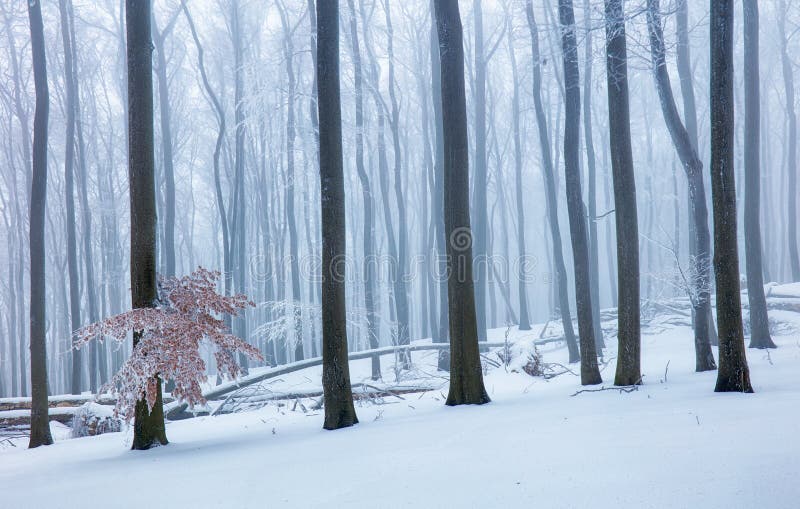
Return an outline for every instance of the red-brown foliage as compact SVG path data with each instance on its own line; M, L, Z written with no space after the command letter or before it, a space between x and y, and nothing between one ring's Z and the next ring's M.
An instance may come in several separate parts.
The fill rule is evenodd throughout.
M255 304L245 295L224 296L217 292L217 282L220 277L219 271L210 271L201 267L190 275L181 277L159 277L159 300L153 308L134 309L81 328L76 332L75 347L79 348L95 338L109 337L123 342L130 332L142 332L141 337L130 357L103 389L117 394L117 413L130 421L137 401L144 397L151 410L156 400L157 375L163 379L172 379L176 385L171 394L177 399L185 401L191 406L205 403L201 388L206 379L206 365L200 353L200 344L205 341L214 346L218 371L235 379L242 372L234 357L234 352L241 352L252 358L264 360L258 349L231 334L222 317L226 315L237 316L240 311Z

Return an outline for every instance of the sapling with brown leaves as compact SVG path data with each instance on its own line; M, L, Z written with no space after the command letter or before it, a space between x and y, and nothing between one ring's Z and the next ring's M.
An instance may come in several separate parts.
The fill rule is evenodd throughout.
M234 354L240 352L253 359L264 360L259 350L231 333L224 320L225 315L236 316L243 310L255 304L244 294L229 296L218 293L217 284L221 275L219 271L211 271L201 267L189 275L180 277L159 277L158 288L159 297L154 307L133 309L86 326L76 331L75 348L81 348L95 338L111 338L123 343L130 332L141 332L141 337L129 358L103 389L117 396L116 413L129 421L133 418L136 402L144 398L151 410L156 401L159 378L175 380L172 395L192 406L205 403L201 387L206 381L206 364L200 352L201 343L209 343L216 348L214 355L219 372L236 379L242 372Z

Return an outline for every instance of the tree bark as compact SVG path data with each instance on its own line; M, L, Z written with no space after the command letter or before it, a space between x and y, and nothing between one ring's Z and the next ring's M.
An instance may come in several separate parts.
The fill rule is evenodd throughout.
M746 359L742 322L738 256L734 156L733 49L733 30L734 8L732 0L716 0L710 4L710 59L711 65L710 88L711 123L711 173L714 216L714 262L717 298L717 321L719 328L719 367L715 392L753 392Z
M131 228L131 261L130 265L132 308L153 307L158 299L156 280L156 246L157 226L154 167L154 150L151 24L151 0L126 0L126 18L128 81L128 133L130 214ZM142 398L136 404L134 420L134 434L132 450L145 450L159 444L164 445L168 443L165 430L160 376L156 375L157 397L155 405L149 410L146 399ZM140 338L140 333L136 332L133 339L134 349Z
M589 253L590 259L591 290L593 325L596 344L596 348L601 355L605 345L600 319L599 268L599 249L597 219L597 185L596 158L593 138L592 117L592 87L593 53L590 0L584 0L583 4L584 12L584 63L583 92L584 136L587 156L587 189Z
M639 251L636 194L630 132L629 98L627 74L627 53L625 25L622 0L605 0L606 26L606 43L610 145L614 186L617 244L619 303L618 308L618 354L615 385L641 384L640 357L640 306Z
M450 385L446 404L450 406L465 404L483 404L491 401L484 387L479 349L479 338L472 270L472 234L470 226L469 191L469 153L467 127L466 98L464 78L463 33L457 0L440 0L435 2L435 9L439 44L444 158L443 162L444 182L444 219L447 244L449 319L451 356L450 361Z
M591 297L591 280L586 220L580 180L580 84L574 14L572 0L559 0L559 20L561 25L565 95L564 153L565 181L575 276L575 289L581 359L581 385L590 385L602 383L597 361L597 357Z
M41 3L37 0L28 0L28 9L36 102L34 118L30 212L29 220L30 230L29 246L30 250L30 325L31 407L31 423L29 448L52 444L48 415L48 386L46 338L45 224L47 184L47 149L49 102L49 92L47 78L44 31L41 10Z
M526 12L531 35L533 68L533 94L542 158L542 173L544 178L548 220L550 226L559 308L562 319L562 324L569 353L569 363L574 363L580 360L579 348L575 338L569 304L567 274L564 260L562 242L558 217L558 205L554 169L551 153L547 121L541 97L541 59L539 45L538 29L533 9L532 0L527 0L526 5Z
M761 230L759 218L760 212L760 109L759 31L759 14L757 0L743 0L744 39L745 133L744 137L745 189L744 215L745 249L750 325L750 348L776 348L775 344L770 336L769 325L763 282Z
M346 323L345 270L344 258L346 251L345 199L342 151L341 108L339 74L339 0L318 1L316 6L317 24L317 69L319 136L319 157L321 196L322 238L322 282L323 372L322 378L325 406L324 429L332 430L355 425L358 421L354 407L349 372Z
M695 235L690 244L692 253L692 269L695 287L690 290L690 299L692 303L696 361L696 372L716 369L709 334L709 317L711 313L710 294L710 236L701 161L691 137L690 131L681 122L670 84L670 79L666 65L666 55L663 32L661 21L659 0L648 0L647 18L656 87L659 95L663 116L675 148L687 176L691 217L689 231Z

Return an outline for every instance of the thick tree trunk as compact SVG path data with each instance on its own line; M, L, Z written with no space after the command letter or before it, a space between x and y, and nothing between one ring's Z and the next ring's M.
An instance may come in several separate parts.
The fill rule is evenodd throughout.
M349 372L346 323L345 268L341 262L346 252L345 201L343 166L339 66L339 0L318 1L316 6L317 24L317 69L319 136L319 154L321 197L322 237L322 292L323 374L322 378L325 406L324 428L331 430L354 425L358 422L354 407Z
M663 116L675 148L687 176L691 217L689 231L695 235L690 243L692 252L692 277L693 288L689 289L693 309L696 362L696 372L716 369L709 334L711 328L708 324L711 312L710 297L710 236L701 161L691 137L691 133L681 122L674 98L666 65L666 54L660 12L659 0L648 0L647 18L656 87L659 95Z
M29 219L30 231L29 245L30 251L30 316L31 408L31 423L29 448L52 444L48 415L48 384L46 342L45 233L45 224L47 184L47 150L49 99L46 64L44 31L41 10L41 3L37 0L29 0L28 8L36 102L34 119L30 213Z
M580 360L579 348L575 338L569 304L567 274L563 254L562 242L558 217L558 204L556 191L555 174L551 153L546 116L541 97L541 58L540 54L538 30L533 9L532 0L528 0L526 4L526 12L531 35L533 66L533 94L542 158L542 173L544 178L548 220L550 227L559 308L562 319L562 324L569 353L569 363L574 363Z
M154 167L154 150L151 24L151 0L126 0L126 21L128 76L128 133L130 214L131 228L131 257L130 270L132 305L134 309L154 306L158 298L156 280L156 246L157 226ZM150 410L144 397L136 403L134 421L134 435L132 449L145 450L159 444L164 445L168 443L165 430L160 378L156 374L157 396L155 405ZM134 333L134 349L140 339L139 333Z
M735 188L734 157L733 50L733 36L734 2L730 0L716 0L710 4L710 56L711 66L710 89L711 123L711 173L714 214L714 262L717 297L717 322L719 326L719 368L715 392L753 392L750 380L746 358L742 324L737 237L736 197Z
M641 384L640 357L640 301L638 223L637 214L636 193L630 131L629 97L627 74L627 52L625 26L622 0L605 0L606 26L606 42L609 118L610 148L614 185L617 244L619 300L618 309L618 355L615 385Z
M602 383L602 379L598 368L591 297L591 280L586 220L580 180L580 82L574 14L572 0L559 0L559 18L562 36L565 96L565 122L564 147L565 181L575 276L575 289L581 359L581 385L590 385Z
M435 9L439 43L444 157L443 163L444 177L444 219L447 244L449 318L451 355L450 368L450 384L446 405L483 404L490 401L484 386L481 366L472 269L472 234L470 226L469 193L469 157L465 87L464 78L463 33L457 0L440 0L435 2Z
M765 294L764 294L761 244L760 211L760 83L759 56L759 14L757 0L743 0L744 40L745 132L744 138L745 188L744 219L746 268L748 293L750 324L750 348L776 348L770 336Z

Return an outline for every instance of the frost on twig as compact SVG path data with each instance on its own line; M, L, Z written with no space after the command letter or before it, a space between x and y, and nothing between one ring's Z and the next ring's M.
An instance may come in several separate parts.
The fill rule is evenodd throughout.
M215 359L220 372L235 378L242 373L233 353L240 352L254 359L263 359L258 349L231 334L223 319L224 315L237 316L242 310L255 305L243 294L227 296L217 293L217 283L221 274L201 267L190 275L181 277L159 277L159 298L154 307L134 309L86 326L76 331L74 346L79 349L95 338L109 337L120 342L125 340L130 332L140 332L141 336L130 357L100 392L109 391L117 396L116 413L129 421L133 416L136 403L144 397L150 410L155 403L159 378L175 380L172 396L192 406L205 403L201 388L206 379L206 365L200 353L200 343L209 343L215 347Z

